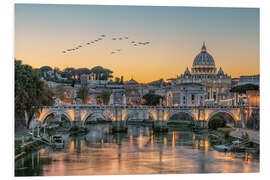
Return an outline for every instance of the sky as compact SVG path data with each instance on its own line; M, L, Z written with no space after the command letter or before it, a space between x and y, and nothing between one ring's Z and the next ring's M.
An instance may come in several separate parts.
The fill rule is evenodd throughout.
M62 69L69 67L79 68L86 67L90 69L95 66L101 66L112 70L114 77L124 76L124 80L134 79L143 83L161 79L174 78L178 75L183 74L187 67L191 68L195 57L200 51L203 41L205 41L207 50L214 58L217 70L221 67L225 73L234 77L238 77L242 75L250 75L259 74L260 58L259 51L259 8L218 8L146 6L105 6L83 5L56 5L34 4L15 4L15 58L36 68L46 65ZM151 42L147 45L132 46L130 41L141 42ZM85 44L101 37L101 35L106 35L103 39L91 45ZM62 52L80 45L83 46L75 51L64 53ZM119 37L129 37L121 40L111 40ZM121 49L121 51L113 54L117 49Z

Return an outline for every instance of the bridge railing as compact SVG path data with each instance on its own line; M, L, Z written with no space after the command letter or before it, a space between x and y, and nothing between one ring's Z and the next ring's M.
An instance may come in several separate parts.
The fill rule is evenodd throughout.
M104 109L116 108L135 109L197 109L195 108L202 109L216 109L214 108L223 109L229 109L248 108L255 108L259 109L259 107L251 107L244 105L231 106L217 105L213 105L195 106L159 106L161 105L155 106L137 105L136 106L132 105L95 105L71 104L65 105L67 104L63 105L47 106L45 106L41 107L46 109L57 108L85 108Z

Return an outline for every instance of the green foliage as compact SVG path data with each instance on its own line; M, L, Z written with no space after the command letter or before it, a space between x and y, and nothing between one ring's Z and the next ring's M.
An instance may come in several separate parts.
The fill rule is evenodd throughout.
M241 137L243 141L248 141L249 140L249 136L247 132L246 132L241 136L243 137Z
M40 69L41 72L51 71L53 69L49 66L42 66Z
M102 104L107 105L109 103L110 97L111 94L109 90L103 90L100 96L97 97L98 104Z
M55 89L55 95L56 97L61 99L62 101L65 97L65 95L66 89L65 91L64 85L57 85Z
M44 105L50 106L54 105L55 102L53 96L54 98L54 92L52 91L53 90L49 88L47 84L44 83L43 86L43 92L41 98L41 104Z
M26 126L29 127L31 120L35 113L39 113L40 107L46 105L51 105L54 103L53 100L53 93L40 79L40 72L41 71L32 69L32 67L28 65L24 65L21 61L15 60L15 114L22 117L24 116L24 112L27 112L29 118L27 123Z
M225 128L227 127L223 128L218 128L217 130L222 133L223 133L223 136L225 140L228 140L230 137L230 132L234 129L230 128Z
M79 88L77 95L77 97L81 99L83 104L87 104L87 100L89 92L89 89L87 87L83 86Z
M163 99L163 98L162 96L151 93L149 93L143 96L144 101L144 105L156 106L157 105L160 103L160 99L164 100Z
M247 90L259 90L259 86L258 85L250 84L244 84L246 85L236 86L232 88L231 88L230 92L234 92L239 93L241 94L246 93Z

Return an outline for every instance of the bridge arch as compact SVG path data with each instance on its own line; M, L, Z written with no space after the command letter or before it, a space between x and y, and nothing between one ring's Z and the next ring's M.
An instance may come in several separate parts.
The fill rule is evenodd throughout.
M226 124L224 125L235 126L236 124L236 119L233 113L229 111L219 110L220 111L215 111L210 114L207 120L208 123L213 120L214 117L224 118L222 119L224 120Z
M61 118L63 115L70 123L72 120L72 119L68 113L64 111L49 111L46 113L45 112L45 116L44 114L43 116L39 121L42 123L46 123L46 119L50 116L53 115L54 117L54 119L57 114L58 112Z
M177 112L173 112L172 115L171 113L168 119L168 122L173 121L182 120L186 121L190 121L191 122L195 120L194 116L191 112L187 111L175 111Z
M109 118L104 115L103 113L99 112L88 112L85 116L83 120L82 120L84 124L86 124L92 122L98 122L100 120L105 121L109 119Z

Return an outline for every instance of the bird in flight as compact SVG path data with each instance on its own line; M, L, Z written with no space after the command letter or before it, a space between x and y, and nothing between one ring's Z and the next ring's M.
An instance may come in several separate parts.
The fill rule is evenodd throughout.
M129 41L130 45L138 47L142 45L145 45L143 46L150 44L150 42L148 41L137 42L135 41ZM91 43L96 43L104 39L105 39L106 35L105 34L101 34L100 36L95 39L91 41L85 43L85 45L91 45ZM79 45L75 47L70 49L63 50L62 53L67 53L71 51L75 51L82 47L83 47L83 45ZM126 40L131 38L127 36L123 36L121 37L111 37L111 40ZM121 51L123 50L121 49L117 49L113 51L112 50L110 54L115 54L115 53L117 54Z

